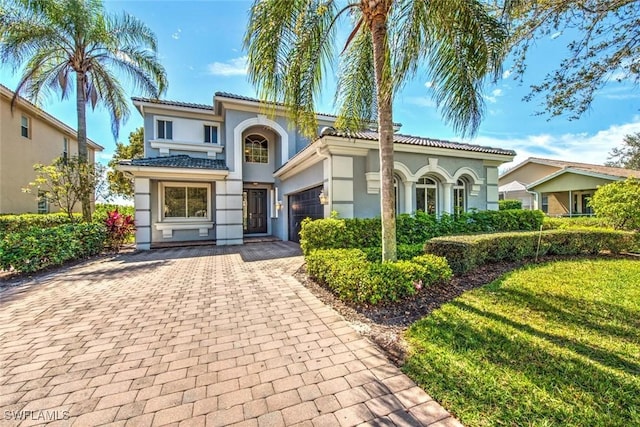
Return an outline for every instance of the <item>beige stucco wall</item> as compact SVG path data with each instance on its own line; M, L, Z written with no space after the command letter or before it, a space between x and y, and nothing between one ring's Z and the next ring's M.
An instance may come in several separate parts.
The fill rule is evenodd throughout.
M44 119L36 112L32 111L27 107L18 105L12 112L10 106L10 100L3 95L0 98L0 213L37 213L36 195L22 192L22 188L35 179L33 165L37 163L49 164L63 153L63 141L66 136L69 140L69 155L77 155L77 143L74 133L66 132ZM21 135L21 118L23 114L30 118L30 138L26 138ZM95 150L89 147L89 158L92 163L95 159ZM51 211L55 211L56 207L51 204Z
M499 185L501 186L514 181L518 181L524 184L529 184L534 182L559 170L560 168L556 166L551 166L534 163L529 163L514 171L505 176L505 174L499 178Z
M594 190L599 186L613 182L616 179L607 179L596 177L583 175L574 173L566 172L552 179L534 187L530 190L543 193L571 191Z

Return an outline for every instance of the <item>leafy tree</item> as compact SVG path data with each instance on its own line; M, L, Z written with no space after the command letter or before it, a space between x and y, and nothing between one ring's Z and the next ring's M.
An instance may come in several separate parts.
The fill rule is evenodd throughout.
M129 144L116 143L116 149L113 158L109 161L108 166L112 169L107 172L107 177L109 188L111 193L128 198L132 198L134 194L133 181L124 175L124 173L115 169L120 160L139 158L143 157L144 153L144 137L143 128L141 127L129 134Z
M21 92L37 104L41 97L52 91L58 92L64 100L75 87L77 118L78 162L87 162L87 144L86 107L89 102L93 109L99 102L110 112L113 134L117 137L120 123L127 120L129 113L127 95L121 83L122 76L128 78L135 88L156 98L163 93L167 85L166 73L157 56L157 41L152 31L139 20L129 14L113 15L105 12L102 0L4 0L0 13L0 57L3 63L13 64L15 72L22 67L22 73L12 102L13 106ZM81 203L84 221L91 221L90 194L84 193ZM90 177L80 176L81 184L88 186Z
M626 135L624 138L624 145L621 147L614 147L609 154L608 160L604 165L631 169L640 170L640 132L634 134Z
M352 30L342 51L336 99L339 109L339 116L336 126L346 130L361 130L364 124L377 122L379 137L383 249L381 258L388 260L396 259L396 241L393 176L393 135L392 102L397 91L425 65L433 85L435 99L446 121L463 134L475 134L483 114L482 82L489 76L498 76L505 53L504 47L507 36L505 25L489 11L490 3L479 0L440 2L401 0L358 0L339 10L337 0L254 0L244 41L248 52L248 74L261 99L269 103L282 102L303 133L311 137L318 136L314 102L322 88L322 81L327 68L334 61L336 28L334 23L348 11L352 13Z
M105 167L100 164L94 164L83 161L75 156L67 159L61 157L54 160L51 165L35 164L34 169L37 177L22 190L28 193L36 191L38 198L45 197L71 218L76 204L92 197L96 192L100 192L104 185Z
M553 117L569 112L571 120L577 118L589 108L596 93L607 83L612 81L627 82L637 85L640 81L640 1L634 0L504 0L512 5L510 10L517 23L514 32L514 40L518 45L516 52L516 70L521 74L526 68L526 58L529 47L540 37L572 36L567 46L568 54L556 70L546 75L542 83L532 86L532 93L524 99L530 100L538 94L546 93L545 110Z
M628 178L623 181L619 181L602 186L595 192L589 203L593 208L597 216L605 219L612 224L615 229L640 230L640 196L640 179L636 178Z

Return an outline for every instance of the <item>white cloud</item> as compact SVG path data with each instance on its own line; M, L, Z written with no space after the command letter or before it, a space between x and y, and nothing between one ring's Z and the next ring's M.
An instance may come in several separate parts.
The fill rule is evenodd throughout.
M550 36L551 39L555 39L562 35L562 33L563 32L559 31L554 33Z
M424 86L427 88L429 88L433 87L433 81L428 81L426 82L425 82Z
M405 103L427 108L436 108L436 103L431 98L425 97L408 97L404 99Z
M502 79L507 79L511 76L512 72L512 70L508 69L509 70L505 70L502 75Z
M176 32L173 33L171 37L176 40L180 39L182 30L179 27Z
M593 134L583 133L570 133L559 135L545 134L529 135L518 138L512 138L484 136L480 136L469 142L476 144L515 150L517 154L513 162L502 166L501 170L509 169L529 157L538 157L597 164L603 164L606 160L611 149L622 145L624 136L640 131L640 116L636 116L631 122L618 125L612 125L608 128L599 131Z
M486 95L484 96L485 100L486 100L491 103L495 103L497 102L497 98L502 97L503 93L502 89L498 88L492 91L490 95Z
M235 76L246 75L247 71L247 62L248 58L246 55L241 57L235 58L229 60L225 62L213 62L207 66L209 74L220 76Z

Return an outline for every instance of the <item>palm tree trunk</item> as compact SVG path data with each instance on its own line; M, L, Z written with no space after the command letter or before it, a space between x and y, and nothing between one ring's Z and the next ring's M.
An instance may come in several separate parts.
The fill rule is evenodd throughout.
M379 144L380 158L381 208L382 238L382 261L395 261L397 257L396 235L395 200L393 181L393 150L392 89L389 65L387 30L387 19L390 6L390 2L380 0L373 8L370 24L373 46L374 67L377 91Z
M88 163L87 137L86 130L86 77L82 72L76 72L77 112L77 131L78 157L79 163ZM88 189L89 185L88 178L81 167L79 170L80 175L81 199L83 221L87 222L91 222L91 194L93 191Z

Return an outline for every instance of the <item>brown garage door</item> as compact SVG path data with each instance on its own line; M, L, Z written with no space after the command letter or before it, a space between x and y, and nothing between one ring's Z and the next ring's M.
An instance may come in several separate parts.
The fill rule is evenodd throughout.
M289 196L289 241L299 242L299 234L302 222L305 218L309 217L313 219L320 219L324 217L324 207L319 200L319 195L322 190L322 186L313 188Z

